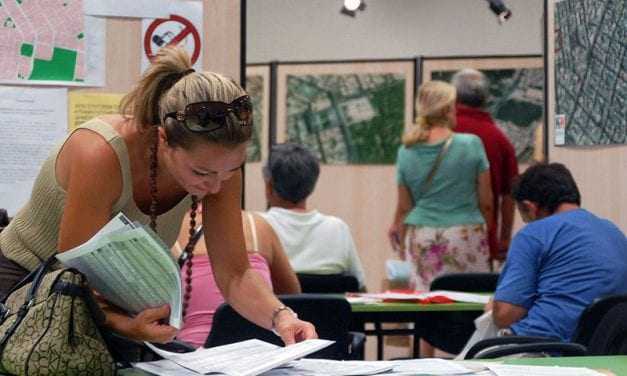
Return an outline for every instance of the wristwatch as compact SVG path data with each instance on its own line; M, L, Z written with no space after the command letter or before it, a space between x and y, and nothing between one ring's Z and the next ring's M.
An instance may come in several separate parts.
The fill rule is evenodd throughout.
M276 330L276 325L275 321L278 316L280 312L285 311L289 312L294 318L298 318L298 315L289 307L285 305L281 305L273 310L271 320L272 326L271 330L275 335L280 336L280 335Z

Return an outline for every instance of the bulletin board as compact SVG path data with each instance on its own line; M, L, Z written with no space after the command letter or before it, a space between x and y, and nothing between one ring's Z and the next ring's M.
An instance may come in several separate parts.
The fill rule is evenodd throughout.
M0 90L25 91L31 88L37 88L43 93L47 90L61 90L50 92L50 96L67 91L67 97L58 103L78 103L81 110L80 119L90 118L94 115L116 112L119 101L123 94L129 91L140 76L142 56L145 52L142 28L142 18L136 18L132 15L107 15L86 17L84 24L76 23L80 30L73 36L76 40L76 67L60 70L64 65L60 63L56 65L40 63L33 71L31 78L41 79L47 76L36 72L56 74L55 78L64 81L47 83L35 80L28 82L14 82L4 79L0 85ZM203 1L165 2L169 4L186 3L196 6L202 4L202 30L194 30L193 36L202 46L203 53L198 55L198 60L204 70L216 71L231 77L240 83L243 78L242 28L244 1L220 0ZM87 64L81 65L82 54L80 39L90 37L81 31L93 28L95 24L101 26L98 32L104 34L104 54L99 57L100 61L91 61ZM88 72L77 68L81 66L92 67L97 62L104 68L101 85L92 85L84 80ZM37 53L46 54L35 44L23 43L20 52L25 61ZM49 51L50 62L65 62L61 58L68 56L68 52L60 48ZM75 10L80 17L81 4L87 8L91 5L98 7L108 2L104 2L83 0L71 3L79 6ZM100 98L98 106L88 105L89 96L107 94ZM2 135L1 142L12 142L12 134ZM3 193L0 197L0 207L8 207L11 202L2 202ZM24 183L20 189L30 192L29 183ZM74 121L66 127L68 131L77 125ZM32 2L16 2L23 7ZM157 35L161 37L166 36L167 30ZM65 115L66 109L56 109ZM23 13L16 8L14 14ZM3 7L2 12L9 11L7 7ZM23 200L27 200L29 195L24 195ZM24 71L27 67L17 67ZM188 35L184 28L182 34ZM172 40L161 40L166 43ZM16 23L21 21L15 18ZM65 55L58 54L63 51Z

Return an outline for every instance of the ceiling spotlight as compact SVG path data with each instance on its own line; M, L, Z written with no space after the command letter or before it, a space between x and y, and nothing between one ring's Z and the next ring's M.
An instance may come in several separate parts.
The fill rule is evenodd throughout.
M508 9L502 0L487 0L489 3L489 7L492 12L497 15L499 23L502 23L509 19L512 15L511 9Z
M357 11L361 11L365 10L366 6L365 2L362 0L344 0L342 10L341 8L340 13L351 17L355 17Z

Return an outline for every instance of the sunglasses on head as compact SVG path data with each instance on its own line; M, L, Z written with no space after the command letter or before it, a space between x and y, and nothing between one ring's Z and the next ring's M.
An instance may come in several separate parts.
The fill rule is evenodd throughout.
M229 121L229 114L233 114L238 120L240 126L252 126L252 106L248 94L235 99L232 103L227 103L216 101L209 101L192 103L187 105L183 111L170 112L164 116L163 121L165 124L166 119L171 117L184 124L189 131L202 133L211 132L226 126L226 121Z

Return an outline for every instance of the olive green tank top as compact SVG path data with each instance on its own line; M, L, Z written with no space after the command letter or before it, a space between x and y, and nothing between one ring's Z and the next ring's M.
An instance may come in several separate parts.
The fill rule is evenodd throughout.
M30 199L15 216L10 223L0 234L0 249L5 256L28 270L33 270L42 262L57 252L59 229L66 197L66 193L56 180L55 161L65 141L55 148L43 165L34 183ZM111 218L121 212L132 220L145 224L149 224L150 216L142 213L133 200L133 184L127 147L124 141L111 125L99 119L92 119L76 129L88 129L101 135L111 146L115 152L120 164L123 184L121 196L112 208ZM162 240L170 247L174 244L179 233L181 222L186 212L191 207L191 197L188 195L169 211L159 216L157 220L157 232ZM90 215L86 211L85 216Z

